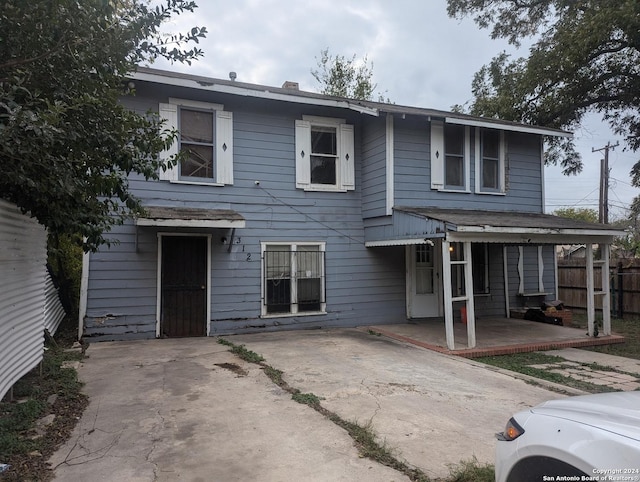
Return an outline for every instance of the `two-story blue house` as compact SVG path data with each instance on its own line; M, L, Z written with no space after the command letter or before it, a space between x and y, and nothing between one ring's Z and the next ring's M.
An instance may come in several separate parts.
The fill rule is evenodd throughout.
M608 245L619 232L605 226L576 222L544 214L543 136L570 136L563 131L428 109L346 99L300 91L294 82L276 88L141 68L131 77L137 94L123 99L127 106L140 112L155 111L180 133L169 155L181 149L189 151L188 160L161 174L158 182L132 177L130 187L147 208L147 215L116 227L110 235L120 242L85 256L81 291L80 334L96 340L213 335L282 329L388 324L426 318L441 320L449 347L453 349L453 324L462 307L466 308L468 345L474 347L476 319L509 316L510 310L536 297L556 298L555 244L602 244L602 272L608 272ZM608 277L603 276L602 290L594 288L592 265L589 270L590 330L593 326L595 299L608 306ZM611 328L605 308L604 333Z

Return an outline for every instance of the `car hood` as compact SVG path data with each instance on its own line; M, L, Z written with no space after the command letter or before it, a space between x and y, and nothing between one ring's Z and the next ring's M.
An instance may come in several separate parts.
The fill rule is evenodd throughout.
M548 401L531 409L532 413L571 420L575 422L591 426L640 441L640 391L632 392L618 392L572 397L564 399Z

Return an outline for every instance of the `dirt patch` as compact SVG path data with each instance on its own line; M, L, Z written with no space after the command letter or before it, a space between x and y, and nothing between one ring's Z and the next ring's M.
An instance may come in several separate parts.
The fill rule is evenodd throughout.
M219 363L214 365L224 369L232 371L240 377L246 376L249 373L238 365L233 363Z

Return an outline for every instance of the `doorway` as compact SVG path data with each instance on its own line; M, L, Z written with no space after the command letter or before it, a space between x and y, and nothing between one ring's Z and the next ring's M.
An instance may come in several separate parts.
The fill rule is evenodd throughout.
M201 236L161 236L161 272L160 335L164 337L194 337L207 335L208 293L208 253L209 237Z
M426 244L407 246L406 256L407 270L407 312L408 318L421 318L441 316L440 266L438 252L434 245Z

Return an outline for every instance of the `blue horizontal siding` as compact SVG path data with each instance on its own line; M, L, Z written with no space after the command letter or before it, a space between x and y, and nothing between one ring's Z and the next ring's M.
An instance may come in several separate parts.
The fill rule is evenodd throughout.
M221 103L234 114L234 186L216 186L147 181L138 176L131 176L130 189L147 205L172 206L236 210L246 219L246 227L235 231L234 243L229 250L231 232L227 229L179 229L136 227L130 222L116 227L106 236L120 241L91 255L85 334L97 340L154 337L156 320L158 233L211 234L211 311L210 330L212 334L237 333L286 328L305 328L406 322L404 247L364 248L364 220L386 219L386 119L368 118L341 110L338 116L355 126L356 190L347 192L307 192L295 188L295 121L305 115L331 116L331 110L312 106L304 107L268 101L252 101L222 94L218 96L200 92L194 100ZM512 210L539 212L541 208L541 171L537 136L509 134L509 192L504 196L485 196L473 194L440 193L430 189L430 144L428 123L409 118L394 120L395 204L400 205ZM326 314L309 316L286 316L261 318L261 242L326 242ZM505 305L501 263L491 267L491 295L477 300L478 306L492 315ZM139 112L157 109L159 100L166 103L170 93L155 86L126 101L129 106ZM188 99L188 90L175 89L170 96ZM501 251L492 249L490 258L500 260ZM509 283L518 282L517 271Z

